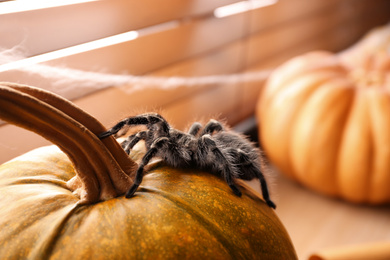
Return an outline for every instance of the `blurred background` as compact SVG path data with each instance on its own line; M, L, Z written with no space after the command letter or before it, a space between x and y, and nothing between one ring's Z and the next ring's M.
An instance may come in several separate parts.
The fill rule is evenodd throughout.
M258 0L246 1L224 0L217 1L201 0L144 0L28 1L0 1L0 81L21 83L53 91L71 100L108 126L125 117L144 111L160 111L176 128L184 129L193 121L214 116L227 120L228 124L242 132L249 133L256 139L255 109L265 81L272 70L292 57L314 50L325 50L337 53L349 48L369 31L390 21L390 1L386 0ZM277 213L285 224L295 245L300 258L305 259L309 254L318 249L390 239L390 210L386 207L374 207L351 204L317 195L279 175L276 170L273 190L278 204ZM48 144L45 139L17 127L0 122L0 163L4 162L36 147Z

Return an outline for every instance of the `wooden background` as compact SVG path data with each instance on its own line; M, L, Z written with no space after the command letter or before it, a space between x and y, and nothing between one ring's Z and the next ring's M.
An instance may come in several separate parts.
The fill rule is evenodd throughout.
M390 0L327 0L319 1L297 0L278 0L275 4L220 18L214 16L214 10L218 7L238 2L233 0L210 1L206 0L105 0L44 9L11 13L2 13L2 4L8 2L0 2L0 49L21 49L24 57L17 61L0 64L0 81L18 82L52 90L54 83L50 76L26 72L26 68L19 68L21 60L29 62L30 66L47 65L94 72L155 76L202 76L254 72L271 69L293 56L312 50L321 49L337 52L349 47L370 29L390 21ZM238 80L229 84L206 84L191 88L184 86L168 90L147 88L130 94L115 86L99 91L73 86L74 90L69 97L77 104L107 125L142 109L159 109L177 128L183 128L196 118L219 114L233 126L253 115L263 81L243 82ZM277 212L289 232L296 247L300 259L305 259L312 252L323 248L390 239L390 208L354 205L320 196L278 175L273 189L278 205ZM36 135L16 127L0 122L0 163L48 142ZM90 42L137 30L138 38L97 47Z
M217 7L237 2L233 0L214 1L202 0L145 0L141 2L136 0L90 1L80 4L0 15L0 47L22 49L27 61L41 65L50 65L90 71L120 74L167 76L202 76L238 73L272 68L289 58L309 50L322 49L333 51L343 50L355 42L369 29L389 21L390 2L385 0L329 0L325 1L281 0L272 5L221 18L214 17L213 12ZM109 88L102 91L87 91L81 87L73 86L72 100L107 125L140 110L162 109L164 113L176 127L183 128L196 118L220 115L233 125L252 115L262 86L262 81L246 83L214 84L189 88L184 86L172 90L148 89L129 94L118 88ZM48 142L35 135L15 127L3 124L0 128L0 163ZM18 82L53 90L53 79L48 75L37 75L18 68L18 62L0 65L0 81ZM140 34L137 39L79 51L80 44L84 44L133 30Z

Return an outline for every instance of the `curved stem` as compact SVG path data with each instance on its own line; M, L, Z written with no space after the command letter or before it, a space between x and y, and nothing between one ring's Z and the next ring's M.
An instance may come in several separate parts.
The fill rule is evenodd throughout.
M0 90L0 117L5 120L35 132L41 135L60 147L68 156L76 168L77 175L81 182L83 191L81 195L81 202L90 203L111 198L123 194L132 184L132 180L129 176L134 168L135 164L125 153L116 141L112 138L104 143L95 135L105 130L103 126L95 119L91 116L64 99L49 92L26 86L6 83L1 83ZM117 158L120 159L118 163Z
M55 108L66 114L89 129L93 134L98 135L106 130L104 126L97 120L89 114L78 107L69 101L60 96L48 91L41 89L30 87L30 86L12 83L2 83L14 89L30 95L44 101ZM125 173L133 173L134 171L135 164L128 156L115 139L112 137L101 140L116 160ZM113 174L109 173L114 180L115 187L122 191L127 191L127 185L121 180L127 177L120 174Z

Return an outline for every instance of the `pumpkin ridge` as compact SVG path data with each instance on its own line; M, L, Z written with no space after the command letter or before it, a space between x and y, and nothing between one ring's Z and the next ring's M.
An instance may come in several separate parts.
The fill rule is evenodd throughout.
M296 96L300 96L304 95L304 100L310 100L318 91L322 91L323 88L327 88L329 83L328 78L332 76L336 77L340 75L339 71L332 67L333 68L327 68L321 71L317 70L313 71L310 70L304 73L302 73L301 77L297 77L290 83L292 87L284 88L285 91L291 91L294 87L294 83L304 80L310 79L310 83L305 86L301 88ZM294 114L291 117L291 122L288 130L286 135L288 136L290 141L286 143L286 155L284 159L290 168L290 172L287 173L287 175L296 179L300 179L300 175L295 165L293 153L293 139L294 133L293 129L297 127L297 119L305 108L305 103L295 104ZM305 182L301 180L302 184ZM296 89L293 90L296 92Z
M339 171L338 166L339 165L341 149L342 141L344 138L345 131L349 116L350 116L356 96L356 92L352 91L351 92L351 96L349 102L349 103L343 113L343 120L341 120L341 124L339 127L339 140L336 144L335 151L334 172L333 175L335 190L336 190L335 197L340 197L340 185L338 179L335 177L339 175ZM343 88L352 89L354 88L352 84L348 78L341 77L334 79L328 83L330 88L331 87L336 87ZM335 86L330 86L333 84ZM336 84L341 84L337 86Z
M139 192L146 191L151 192L160 196L168 200L175 206L182 209L187 212L193 217L209 232L215 237L226 250L233 259L239 259L241 254L237 254L237 250L231 250L235 246L229 242L229 238L223 235L224 233L222 229L218 229L214 223L206 216L202 214L188 203L178 197L171 194L160 189L149 186L140 186Z
M278 167L288 176L292 178L297 178L297 173L293 166L291 142L292 133L291 129L295 127L295 122L302 110L304 106L301 100L307 100L317 92L327 81L330 76L336 76L340 75L340 72L333 69L329 69L322 71L315 71L311 74L308 72L302 73L301 77L296 77L289 80L291 87L288 88L284 87L279 90L278 94L269 100L269 106L262 118L267 124L263 128L260 135L264 148L272 161L277 162ZM282 112L284 113L278 111L283 110L285 107L289 107L288 111ZM272 140L265 140L266 137L268 139L272 138ZM280 127L281 123L285 127ZM276 114L280 116L273 116Z
M43 241L41 245L39 246L34 247L33 251L29 253L29 259L39 259L44 260L49 259L52 254L52 252L58 239L61 235L61 231L67 223L68 221L79 208L84 206L78 203L74 203L73 205L69 205L70 209L69 210L63 218L57 223L53 227L51 232L47 236L41 237L39 239Z
M326 173L334 174L334 170L337 166L337 155L339 148L339 140L341 140L343 127L345 123L346 113L350 108L350 103L354 94L353 88L347 86L341 85L337 88L330 88L328 83L324 83L307 101L297 117L295 125L293 129L292 150L301 152L292 154L293 163L298 179L303 183L323 193L331 195L337 195L337 191L333 185L337 182ZM322 153L322 158L318 159L312 157L318 153ZM348 96L341 102L339 101L341 96ZM319 122L321 122L320 127L316 127ZM329 129L334 129L331 133ZM307 181L312 179L313 182Z
M371 171L373 157L371 153L372 149L373 136L371 124L369 124L370 113L365 95L366 95L366 91L362 89L354 92L354 96L344 128L342 140L340 143L339 156L339 162L337 170L338 174L337 182L339 189L339 195L353 202L361 202L367 190L363 191L358 183L363 175L367 178L367 173ZM364 151L364 165L367 169L364 174L358 174L358 171L362 170L363 166L357 167L359 163L363 162L362 158L357 157ZM360 154L355 153L360 151Z
M367 194L371 195L372 196L368 196L367 201L370 201L374 199L372 198L375 193L375 186L373 184L376 176L374 175L379 171L375 169L376 167L376 163L375 158L378 158L378 143L377 139L379 135L376 130L375 123L378 123L374 120L375 116L374 106L377 100L374 101L375 89L367 89L366 91L368 95L367 96L367 101L369 105L368 110L368 121L370 122L369 126L370 134L370 145L371 143L370 150L370 158L369 162L370 162L369 170L366 177L368 183L367 188ZM369 178L369 174L372 172L374 173L372 178Z
M23 198L16 203L11 204L11 208L5 208L8 210L17 212L22 207L25 209L31 207L35 213L33 217L26 217L25 215L18 213L1 219L0 223L2 230L1 241L10 241L17 244L18 237L27 239L31 236L30 229L36 229L35 224L40 225L40 222L45 218L62 210L70 206L74 207L74 206L79 204L74 202L69 204L68 196L65 194L60 194L55 196L44 194L38 194L24 198ZM48 214L46 212L37 210L39 207L48 203L52 205L54 200L56 200L58 205L56 205L53 211ZM13 256L19 255L19 259L22 253L15 250L2 252L3 247L0 249L2 260L6 255ZM40 240L46 241L45 232L41 232L38 238L34 240L32 248L36 248ZM20 219L22 224L17 226L13 225L12 220L14 218ZM27 202L32 199L36 200L38 202L37 206ZM62 205L58 202L65 203L68 205ZM41 257L37 257L36 259L41 259ZM51 223L47 226L52 226ZM23 239L19 242L22 243ZM31 251L26 253L30 254Z
M49 176L45 176L39 175L41 176L36 176L20 177L14 178L14 180L10 179L7 185L17 185L22 184L20 185L31 184L44 184L53 185L53 184L67 190L71 192L68 186L67 187L67 182L54 177Z
M363 191L363 193L368 194L373 194L372 189L373 178L370 178L370 173L374 171L375 163L374 158L376 158L377 149L376 148L376 139L375 141L376 136L374 134L373 116L373 112L369 105L368 105L367 110L368 122L371 122L368 124L369 138L369 155L370 155L368 159L369 163L368 170L365 175L366 183L369 185L366 185L367 189L366 191ZM367 105L370 101L369 97L365 97L367 100ZM371 199L370 198L369 195L367 200L367 201ZM365 89L369 91L371 90L369 89ZM364 197L362 200L365 201ZM366 92L368 91L363 91ZM368 94L367 92L366 95Z
M374 135L374 145L376 154L374 163L373 174L370 185L372 192L368 198L369 201L373 203L381 203L386 202L386 199L390 197L390 191L388 188L388 183L390 183L390 177L388 174L390 166L389 163L389 152L390 150L388 145L383 145L384 143L389 144L390 129L389 131L390 123L390 117L388 113L390 107L389 102L390 98L389 94L384 94L379 90L369 92L373 95L370 98L371 123Z
M348 120L352 112L353 107L356 97L356 92L352 92L352 96L350 102L350 103L345 112L343 122L341 127L340 125L340 141L338 142L336 152L335 167L334 172L335 170L335 176L340 176L339 164L341 159L340 160L340 156L342 145L342 140L344 140L346 129L348 122ZM341 187L340 188L339 178L335 177L335 184L337 192L337 197L341 197L341 191L340 193Z

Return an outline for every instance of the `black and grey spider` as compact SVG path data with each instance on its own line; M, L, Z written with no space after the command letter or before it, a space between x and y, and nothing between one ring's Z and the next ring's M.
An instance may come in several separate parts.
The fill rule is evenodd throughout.
M138 167L133 185L126 194L127 198L131 198L143 180L144 168L153 157L161 157L169 166L180 168L193 167L207 171L223 177L232 190L238 196L242 196L241 192L234 182L235 178L246 180L250 180L255 178L259 179L261 186L263 198L270 207L276 208L276 205L271 201L266 181L261 170L260 152L246 138L232 131L225 131L223 124L215 120L210 120L204 127L199 123L194 123L187 133L172 128L168 123L161 115L154 113L147 113L124 119L108 130L98 135L101 139L115 134L125 126L141 125L145 125L147 130L139 132L128 137L122 144L122 146L128 154L135 144L144 139L147 150Z

